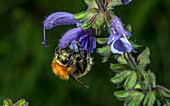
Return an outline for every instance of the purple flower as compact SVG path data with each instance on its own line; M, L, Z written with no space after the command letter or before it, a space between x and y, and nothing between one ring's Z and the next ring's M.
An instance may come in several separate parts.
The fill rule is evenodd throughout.
M129 52L133 51L135 52L133 49L133 44L132 46L126 37L127 36L131 35L131 33L127 31L124 30L122 23L119 19L115 16L112 21L110 32L110 36L108 40L107 44L111 44L111 49L112 53L117 54L123 54L125 52Z
M95 48L96 44L96 39L93 37L91 37L92 32L91 28L90 30L84 30L80 27L83 23L84 22L80 22L75 19L73 14L68 13L64 12L57 12L55 13L54 13L49 16L48 16L44 22L44 42L41 43L44 44L46 47L45 42L45 29L49 30L50 29L56 26L61 25L67 25L76 24L77 26L77 28L74 28L65 33L61 39L59 44L60 48L64 48L68 46L69 45L70 45L69 47L74 50L76 48L75 45L76 43L73 42L75 42L76 39L78 41L82 50L86 50L88 53L92 53L94 48ZM73 43L74 43L74 45L72 45Z
M75 18L74 20L74 15L66 12L58 12L54 13L50 15L45 19L44 24L44 42L41 43L44 44L46 47L45 42L45 29L49 30L50 29L56 26L61 25L65 25L78 24L78 22Z
M120 0L125 4L127 4L131 2L133 0Z
M73 50L77 51L77 48L76 39L80 45L80 46L82 50L86 50L88 53L92 53L94 48L96 47L96 41L95 37L91 37L91 35L92 31L90 30L84 30L80 27L79 27L72 29L65 33L61 39L59 44L60 48L64 48L69 45L70 45L69 47Z

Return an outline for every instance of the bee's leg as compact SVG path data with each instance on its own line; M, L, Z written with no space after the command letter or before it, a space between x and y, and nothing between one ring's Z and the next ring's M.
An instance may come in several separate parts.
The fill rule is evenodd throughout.
M77 64L77 68L83 75L84 71L81 67L80 63L78 61L77 63L76 66Z
M87 69L87 63L86 59L84 59L83 64L83 72L84 74L86 67Z
M68 75L74 80L87 88L89 88L89 86L83 83L76 78L71 74Z

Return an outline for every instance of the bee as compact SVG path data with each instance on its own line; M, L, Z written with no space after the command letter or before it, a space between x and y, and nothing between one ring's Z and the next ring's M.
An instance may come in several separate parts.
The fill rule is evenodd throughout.
M93 64L93 58L90 56L91 55L84 50L81 50L79 46L78 48L78 52L74 51L70 49L68 50L62 49L58 47L56 50L55 55L52 62L52 69L54 73L55 74L61 78L61 79L68 80L69 78L69 77L73 79L77 82L88 88L89 88L89 86L83 83L76 78L79 78L87 74L88 71L90 71L91 67Z

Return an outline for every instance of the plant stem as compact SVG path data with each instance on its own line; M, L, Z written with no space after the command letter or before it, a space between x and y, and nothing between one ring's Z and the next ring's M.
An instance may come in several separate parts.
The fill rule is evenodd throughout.
M137 65L133 58L132 57L130 53L126 53L125 56L125 58L127 62L130 66L130 68L131 66L133 70L134 69L136 71L138 80L139 80L140 85L143 91L146 92L146 91L145 87L144 87L142 82L140 78L139 79L140 74L139 76L139 71L137 70L139 70ZM133 65L133 66L132 67L132 65Z
M104 4L102 0L95 0L97 5L98 5L99 10L103 12L107 11L106 10Z

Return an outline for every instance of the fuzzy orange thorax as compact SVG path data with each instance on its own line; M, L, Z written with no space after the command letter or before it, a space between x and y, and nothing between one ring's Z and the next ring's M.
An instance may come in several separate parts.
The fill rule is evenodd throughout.
M69 79L68 73L70 70L70 68L68 67L62 66L59 64L54 60L53 59L52 66L53 72L62 79L66 79L64 80Z

